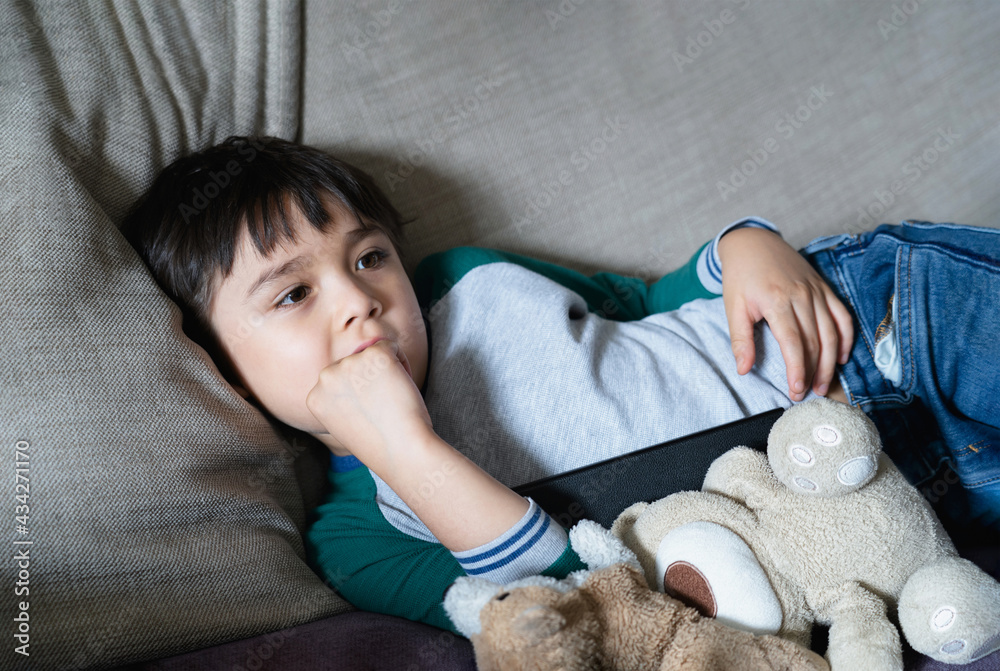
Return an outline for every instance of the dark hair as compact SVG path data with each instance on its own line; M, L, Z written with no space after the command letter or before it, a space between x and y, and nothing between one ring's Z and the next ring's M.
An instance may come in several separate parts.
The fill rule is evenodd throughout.
M120 230L143 259L162 288L185 312L188 335L204 346L217 349L208 318L216 277L224 279L231 273L238 244L245 230L260 253L267 257L277 245L295 239L288 220L291 207L297 207L315 229L326 232L331 219L321 198L331 195L366 228L376 227L385 232L402 260L402 226L406 224L370 176L359 169L320 150L273 137L230 137L220 144L179 159L168 165L134 206Z

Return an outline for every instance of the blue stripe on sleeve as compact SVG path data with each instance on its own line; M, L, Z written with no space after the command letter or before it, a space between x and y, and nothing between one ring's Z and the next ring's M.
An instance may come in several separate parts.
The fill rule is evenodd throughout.
M543 536L549 525L551 518L546 515L540 529L526 542L521 547L507 555L506 557L486 566L475 568L467 568L463 567L469 575L478 575L490 572L505 565L509 564L526 552Z
M495 556L510 547L514 545L535 526L542 513L540 506L529 521L523 525L521 529L510 538L496 547L479 554L467 557L462 557L458 559L460 564L464 565L469 564L473 564L488 558Z

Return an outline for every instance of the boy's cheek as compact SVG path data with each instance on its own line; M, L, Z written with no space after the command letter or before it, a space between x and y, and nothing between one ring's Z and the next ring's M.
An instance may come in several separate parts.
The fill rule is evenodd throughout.
M400 345L414 341L419 342L426 334L426 327L422 315L418 312L410 318L408 325L399 336Z

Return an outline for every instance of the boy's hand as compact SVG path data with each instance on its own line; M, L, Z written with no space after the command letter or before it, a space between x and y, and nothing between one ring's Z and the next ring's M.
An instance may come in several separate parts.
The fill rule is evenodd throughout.
M433 432L431 419L419 391L400 361L399 344L382 339L362 351L346 357L322 370L316 384L306 398L307 408L328 431L332 439L378 473L388 463L393 446L405 445Z
M419 391L400 361L399 345L388 340L382 340L323 369L315 386L307 395L306 404L311 413L326 427L331 439L347 450L383 479L403 500L445 547L457 552L475 548L498 537L513 526L528 510L528 502L496 480L438 436L433 430L431 419Z
M723 296L738 374L748 373L755 361L753 329L757 321L766 320L779 344L786 364L790 396L795 401L801 400L811 385L815 393L826 396L838 362L843 365L848 360L854 338L852 316L827 284L803 257L773 232L755 228L744 228L730 231L719 241L719 254L723 264Z

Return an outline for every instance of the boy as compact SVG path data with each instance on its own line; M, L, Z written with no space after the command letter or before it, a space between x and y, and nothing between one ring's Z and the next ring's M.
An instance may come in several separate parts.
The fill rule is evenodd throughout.
M502 583L536 573L562 577L581 566L562 528L534 503L515 494L509 487L820 394L836 398L860 405L880 422L890 454L913 482L926 481L942 463L955 464L964 485L953 512L994 524L1000 478L996 373L999 357L991 339L998 317L970 306L962 352L940 337L929 354L912 345L912 328L930 329L914 296L913 245L899 236L926 237L933 252L954 256L976 274L941 268L965 287L947 289L962 297L976 281L988 295L1000 295L1000 232L952 227L922 227L817 241L809 258L837 290L761 219L742 220L724 230L685 266L648 287L640 280L603 273L588 276L497 249L458 248L422 260L412 286L401 263L401 219L367 175L317 150L272 138L231 138L221 145L175 162L161 174L122 228L167 292L185 310L185 323L241 394L283 423L314 436L331 451L330 496L314 511L307 537L310 561L354 605L453 629L441 607L442 594L460 574L479 575ZM917 447L902 433L924 419L921 401L935 412L945 437ZM978 247L973 256L931 238L939 228ZM861 327L856 340L854 320L841 299L853 305ZM951 364L963 366L953 380L941 381ZM769 328L753 329L764 318Z

